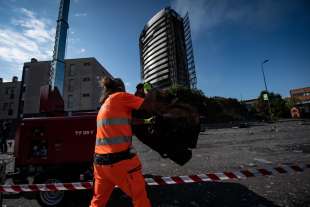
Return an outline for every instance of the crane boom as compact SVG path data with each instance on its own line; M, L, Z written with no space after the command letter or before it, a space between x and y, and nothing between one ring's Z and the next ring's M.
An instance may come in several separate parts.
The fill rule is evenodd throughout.
M53 54L53 58L49 72L49 86L50 84L52 90L54 90L56 86L63 97L64 77L65 64L64 62L66 46L67 35L67 31L69 27L68 20L68 19L70 0L61 0L60 3L57 25L55 38L55 42Z
M68 27L69 29L68 19L70 0L61 0L60 3L56 32L55 37L55 42L53 54L53 58L51 62L49 73L49 81L48 85L45 85L40 88L40 113L53 113L57 111L60 112L64 112L64 102L63 98L64 88L64 82L65 62L64 64L66 45L67 33Z

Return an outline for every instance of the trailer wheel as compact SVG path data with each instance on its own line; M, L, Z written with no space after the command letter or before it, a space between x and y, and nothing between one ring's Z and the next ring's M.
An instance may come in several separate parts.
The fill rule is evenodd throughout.
M43 206L47 206L52 207L60 206L63 204L65 196L65 192L63 191L53 191L55 192L47 191L43 191L39 192L39 200L38 198L39 203ZM47 183L61 183L61 181L56 179L48 179L44 182Z

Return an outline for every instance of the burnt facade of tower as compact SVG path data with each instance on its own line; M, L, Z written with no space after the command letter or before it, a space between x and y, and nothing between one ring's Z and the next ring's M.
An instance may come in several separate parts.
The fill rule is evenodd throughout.
M174 85L179 85L190 88L196 88L196 77L192 50L188 14L183 18L170 8L165 8L160 11L148 21L141 34L139 39L141 70L141 79L145 82L151 83L155 88L167 88Z

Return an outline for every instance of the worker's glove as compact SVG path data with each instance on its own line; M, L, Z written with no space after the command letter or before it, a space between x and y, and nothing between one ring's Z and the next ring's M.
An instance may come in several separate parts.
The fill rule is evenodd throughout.
M146 83L143 84L143 86L145 94L147 94L150 90L151 92L152 86L151 84L146 82Z

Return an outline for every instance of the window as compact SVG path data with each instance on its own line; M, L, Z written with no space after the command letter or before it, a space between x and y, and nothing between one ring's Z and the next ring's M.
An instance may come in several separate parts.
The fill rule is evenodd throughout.
M9 103L8 107L9 109L8 110L8 114L9 116L13 115L13 107L14 103Z
M8 103L3 103L3 105L2 110L5 111L8 109Z
M86 62L82 65L86 66L90 66L90 62Z
M9 109L8 112L9 117L10 116L13 115L13 109Z
M85 97L89 97L91 95L89 93L85 93L81 96Z
M83 82L87 82L91 80L90 79L89 77L84 77L83 80Z
M8 95L9 93L10 88L8 87L6 87L5 90L5 94Z
M24 101L20 101L20 106L21 114L24 108Z
M72 64L70 64L69 69L69 76L74 76L76 67L76 65Z
M15 88L12 88L10 92L10 99L14 99L15 95Z
M68 95L68 101L67 106L68 108L72 108L73 106L73 95Z
M74 90L74 79L69 79L68 86L68 91L71 92Z

